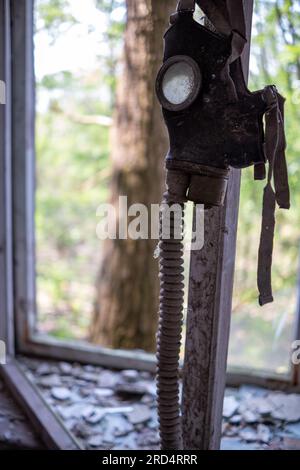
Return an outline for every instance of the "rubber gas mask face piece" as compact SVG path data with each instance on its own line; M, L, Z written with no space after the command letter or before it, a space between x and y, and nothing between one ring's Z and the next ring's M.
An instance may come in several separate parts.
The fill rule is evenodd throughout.
M264 163L262 116L267 108L262 94L252 94L245 91L241 97L230 74L230 59L232 52L232 36L227 37L213 32L197 23L190 12L178 13L177 19L165 34L165 44L164 63L158 74L156 85L157 94L161 104L170 139L170 150L167 156L167 168L186 167L192 168L192 173L203 175L204 179L195 177L193 187L201 185L203 189L202 196L196 194L192 187L188 195L190 199L210 205L219 205L223 203L226 190L229 166L241 168L258 163ZM208 190L206 176L211 176L215 198L210 191L206 198L204 189Z
M254 179L266 179L265 163L269 164L267 186L265 191L261 242L259 252L259 275L265 273L260 285L268 285L268 289L260 288L260 293L264 290L269 291L259 297L262 304L272 299L270 284L270 269L271 265L275 202L282 208L289 208L289 193L287 171L285 157L285 145L283 115L284 100L273 85L266 87L262 90L250 92L246 85L242 68L241 56L246 41L246 32L242 0L237 1L234 12L227 8L227 0L196 0L199 5L207 16L214 27L208 28L196 22L193 16L196 1L190 0L179 0L177 11L171 18L171 25L164 37L164 51L163 64L157 76L156 89L169 135L170 147L166 159L166 168L170 174L167 181L178 180L175 172L185 175L185 188L181 189L180 197L198 203L204 204L206 208L223 205L226 193L230 167L240 169L254 165Z

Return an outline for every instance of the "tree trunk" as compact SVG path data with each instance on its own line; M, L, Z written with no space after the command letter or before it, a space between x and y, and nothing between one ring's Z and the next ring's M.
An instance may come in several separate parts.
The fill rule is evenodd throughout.
M175 8L177 0L127 0L127 25L125 34L124 57L124 69L118 85L116 106L112 136L112 161L113 171L110 201L118 212L119 196L127 196L128 207L135 203L141 203L147 206L149 214L151 204L160 202L163 188L163 167L167 146L167 137L156 98L154 85L156 76L162 57L162 36L167 26L169 15ZM90 329L90 340L95 343L114 348L154 350L157 324L158 296L158 264L153 255L158 240L123 240L104 240L102 250L103 255L97 283L97 292L93 319Z

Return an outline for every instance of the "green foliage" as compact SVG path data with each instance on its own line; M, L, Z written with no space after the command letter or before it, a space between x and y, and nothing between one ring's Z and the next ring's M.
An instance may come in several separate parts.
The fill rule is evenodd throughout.
M103 40L109 45L109 53L104 57L102 57L103 66L109 71L105 77L105 82L108 86L110 91L110 103L113 108L116 86L116 72L120 49L122 43L121 39L123 36L125 25L125 19L122 13L125 9L125 0L95 0L99 10L106 14L107 20L107 26L106 31L103 36ZM115 19L114 15L116 11L121 12L121 17Z
M64 32L73 25L77 23L76 19L74 17L71 12L70 7L68 0L36 0L36 18L37 30L46 30L52 43L54 42L58 36Z

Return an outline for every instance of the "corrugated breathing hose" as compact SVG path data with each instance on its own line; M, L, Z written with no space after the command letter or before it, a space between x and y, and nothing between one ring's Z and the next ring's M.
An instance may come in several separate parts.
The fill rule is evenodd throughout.
M160 427L161 448L167 450L182 449L182 434L180 410L179 385L179 363L183 315L184 291L183 261L184 213L184 204L186 200L186 191L188 184L188 178L186 174L175 171L167 171L167 191L164 195L162 207L160 214L160 240L159 244L160 254L160 295L159 326L157 338L157 377L158 411Z

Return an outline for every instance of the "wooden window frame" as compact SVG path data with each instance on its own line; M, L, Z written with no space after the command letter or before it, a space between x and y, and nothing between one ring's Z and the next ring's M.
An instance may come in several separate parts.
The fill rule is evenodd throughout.
M47 445L54 448L78 448L78 444L69 434L24 375L18 365L17 354L94 364L120 369L133 368L155 372L155 355L135 351L113 350L96 346L80 341L61 341L49 336L36 333L35 256L34 214L35 150L34 141L35 111L33 37L33 0L0 0L0 26L1 30L0 59L1 70L5 70L7 105L0 108L0 177L1 181L0 218L0 241L4 249L0 251L0 267L5 276L0 279L1 310L0 332L7 344L8 364L0 367L0 372L16 396L45 437ZM208 362L204 352L199 360L199 371L202 366L201 361L207 365L208 380L201 392L208 395L220 404L224 387L231 308L240 185L240 172L232 171L230 186L225 207L215 212L210 222L218 241L216 260L212 264L212 271L216 279L212 308L208 314L211 323L208 340L210 358ZM300 390L300 366L292 366L289 376L270 376L270 372L247 370L229 370L227 374L227 385L246 383L287 390ZM205 415L211 423L208 434L220 420L220 412L211 401L207 406L210 413ZM204 437L199 448L218 447L219 434ZM191 264L191 278L201 280L196 253L192 253ZM253 8L252 0L244 1L249 24ZM47 419L36 417L37 400ZM300 339L300 301L299 297L298 314L297 339ZM189 299L198 294L190 286ZM201 305L196 314L202 317L204 311ZM200 328L206 329L205 318L200 323ZM51 422L50 430L45 430L47 420ZM247 65L249 54L249 49L244 60ZM218 381L214 378L218 369ZM224 226L229 227L229 231L224 230Z
M11 85L12 81L11 58L11 14L14 8L19 8L21 3L17 0L0 0L0 79L6 83L6 105L0 105L0 247L0 300L0 339L6 343L6 363L0 365L0 377L6 384L10 392L21 407L46 448L64 450L78 450L82 447L68 431L60 420L47 404L35 387L28 379L20 366L16 357L17 348L15 348L14 297L14 263L12 238L13 216L12 171L12 114L13 110ZM25 0L28 5L30 0Z
M155 371L155 359L154 355L137 351L113 350L92 345L83 341L68 341L58 340L48 335L35 332L36 315L34 209L35 154L34 131L35 111L33 37L33 0L25 1L18 1L12 23L12 44L14 59L12 70L13 96L12 119L14 124L12 135L13 180L15 181L13 198L14 204L14 247L15 267L14 271L15 287L16 343L17 352L58 359L72 360L119 368L131 367L151 371ZM223 316L230 317L233 279L240 186L240 172L234 171L232 177L232 190L222 213L226 214L226 226L230 227L230 236L220 236L219 261L225 255L231 267L223 272L223 281L226 275L226 284L222 281L215 291L215 298L221 298L225 309L220 304L219 309ZM242 380L250 383L263 382L267 385L274 381L281 386L291 386L295 372L291 371L290 377L272 374L271 378L269 372L231 368L228 375L229 383L237 383ZM247 2L248 14L252 8L252 2ZM247 53L247 62L249 55L249 47ZM229 318L226 324L229 328Z

